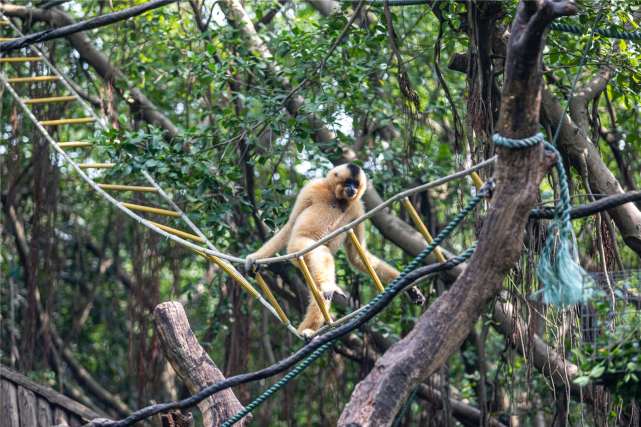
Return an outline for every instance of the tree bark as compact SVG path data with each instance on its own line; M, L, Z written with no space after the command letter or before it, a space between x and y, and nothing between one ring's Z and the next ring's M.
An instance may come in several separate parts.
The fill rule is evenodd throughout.
M186 314L181 304L177 302L165 302L155 307L154 314L155 324L165 355L178 375L184 382L191 394L195 393L206 386L226 379L218 368L198 342L190 327ZM205 427L216 427L242 409L243 407L231 389L226 389L202 401L198 406L203 415L203 423ZM235 425L244 426L250 421L252 415L248 415Z
M478 246L466 269L449 291L439 298L421 317L413 330L384 354L366 378L358 384L339 421L339 425L350 426L390 425L412 388L439 369L458 348L470 331L488 299L498 292L507 273L520 256L524 233L529 211L535 204L541 179L554 160L545 155L541 144L535 147L523 150L497 148L498 158L496 171L497 189L480 234ZM571 1L542 0L537 2L521 1L512 28L506 61L505 79L498 130L504 136L518 139L534 135L538 129L540 106L541 73L540 65L545 29L555 18L576 13L576 5Z

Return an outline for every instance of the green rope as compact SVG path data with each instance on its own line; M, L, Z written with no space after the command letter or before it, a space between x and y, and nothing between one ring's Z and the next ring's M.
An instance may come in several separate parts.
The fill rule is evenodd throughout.
M608 38L613 38L634 41L641 41L641 31L624 31L613 28L595 28L593 33L595 33ZM579 26L556 22L551 24L551 29L558 31L566 32L578 35L584 35L590 33Z
M570 219L571 203L567 177L560 153L553 145L545 141L543 133L539 133L532 137L521 139L510 139L497 134L493 136L494 143L501 146L512 149L522 149L532 147L543 142L546 150L553 152L556 157L555 165L558 173L560 190L559 200L555 207L554 217L548 228L548 236L541 254L537 271L537 275L544 288L538 292L542 294L544 303L565 306L583 302L590 297L590 278L580 265L578 261L578 253L576 247L576 240Z
M479 203L487 194L493 184L489 183L476 195L467 204L441 231L434 240L409 263L405 267L398 277L393 280L386 288L384 292L380 293L367 304L363 308L354 318L351 322L355 322L370 311L373 305L389 294L395 292L402 282L402 279L419 266L425 257L427 256L449 236L460 223ZM240 411L225 421L220 427L230 427L250 413L272 395L301 373L317 359L327 350L333 346L335 342L329 342L321 346L308 356L299 364L282 378L271 386ZM455 258L459 261L462 262L471 256L475 248L475 244Z

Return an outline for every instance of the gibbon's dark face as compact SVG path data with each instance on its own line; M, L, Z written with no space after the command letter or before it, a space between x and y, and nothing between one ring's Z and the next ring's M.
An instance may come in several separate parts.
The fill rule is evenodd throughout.
M367 180L365 174L361 168L351 163L338 166L330 170L326 178L331 186L332 186L335 197L339 200L353 201L360 199L366 188Z

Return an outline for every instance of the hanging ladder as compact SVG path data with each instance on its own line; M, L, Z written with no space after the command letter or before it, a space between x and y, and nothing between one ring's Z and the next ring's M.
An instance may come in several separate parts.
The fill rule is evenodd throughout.
M248 293L262 304L294 334L298 334L262 277L257 278L257 283L265 295L266 299L229 262L207 252L217 250L211 242L146 171L142 172L139 181L146 181L146 185L124 183L96 182L101 177L99 171L116 167L114 163L93 161L90 155L92 144L87 141L57 141L48 130L66 126L86 125L97 126L103 130L107 130L107 124L80 95L73 87L66 76L48 60L42 51L35 46L31 46L29 56L0 56L0 81L55 151L100 195L117 208L146 227L187 247L217 265ZM46 105L54 103L75 103L80 105L86 116L49 119L38 118L30 107ZM38 84L45 82L54 83L54 88L68 92L40 98L25 98L20 96L18 87ZM114 193L122 194L141 193L155 193L165 206L150 206L118 200ZM13 23L0 13L0 41L7 41L23 35ZM186 231L143 217L141 213L182 220L190 232ZM7 67L12 65L11 71L19 74L24 73L24 67L31 64L41 64L39 71L47 71L43 74L33 75L31 66L27 75L8 75ZM83 149L87 161L78 164L69 154L69 150L77 151ZM87 170L94 170L90 177L86 172ZM193 245L192 241L206 247Z

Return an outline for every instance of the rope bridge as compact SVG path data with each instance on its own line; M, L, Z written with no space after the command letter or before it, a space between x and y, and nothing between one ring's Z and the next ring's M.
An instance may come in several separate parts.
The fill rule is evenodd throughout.
M57 141L49 130L67 126L93 126L106 131L109 126L77 92L66 75L53 64L40 49L32 45L30 56L0 56L0 81L43 136L58 154L99 196L134 220L152 231L176 242L217 265L251 296L260 302L293 334L302 339L260 273L256 273L255 280L261 292L231 264L245 264L245 259L221 252L189 218L150 174L143 170L138 178L142 183L134 185L120 182L102 182L100 172L115 167L115 163L94 161L90 153L93 144L88 141ZM264 265L286 261L293 261L298 263L310 291L328 324L316 333L321 334L357 316L362 308L334 321L326 307L302 256L340 234L346 233L353 243L380 295L385 289L370 263L353 230L359 224L397 201L401 201L417 228L429 245L433 242L432 236L409 199L411 195L443 184L470 174L478 191L483 183L476 171L493 163L497 157L493 157L465 170L397 194L375 208L302 250L285 255L255 260L255 264ZM84 117L40 118L33 113L32 106L77 102L85 113ZM39 98L22 98L16 88L43 83L52 83L68 93ZM124 201L115 195L122 194L143 193L157 195L162 204L150 206ZM0 13L0 42L24 36L13 23ZM6 75L4 67L6 63L14 65L13 70L20 70L20 65L43 64L40 68L45 73L38 75ZM177 220L182 224L179 228L147 218L143 213ZM69 153L83 151L86 161L79 163ZM443 252L436 246L435 255L440 262L446 262ZM14 34L2 34L6 28ZM126 180L131 183L131 176ZM91 175L87 171L95 171Z

